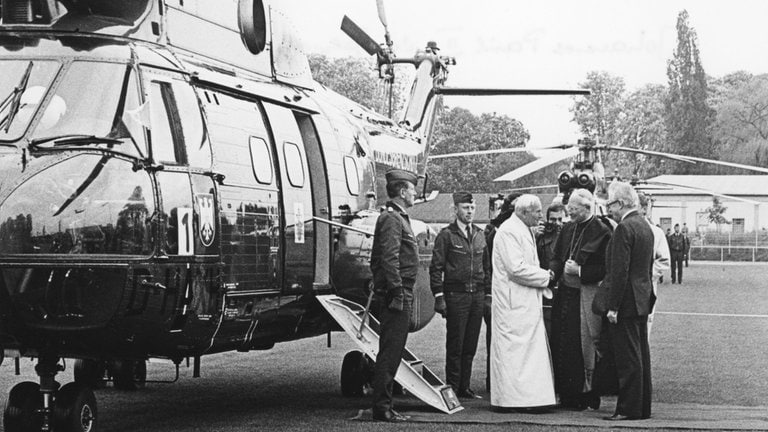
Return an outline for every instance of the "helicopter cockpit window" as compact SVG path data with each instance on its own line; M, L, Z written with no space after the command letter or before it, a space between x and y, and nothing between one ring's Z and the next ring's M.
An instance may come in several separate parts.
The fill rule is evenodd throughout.
M346 156L344 159L344 166L345 174L347 185L348 190L351 195L359 195L359 176L356 161L352 157Z
M125 64L84 61L75 61L68 66L63 78L56 86L49 91L50 95L46 98L46 88L28 85L22 98L34 107L44 103L43 111L31 137L37 139L41 138L91 135L123 140L124 144L119 147L119 151L139 156L139 152L146 154L143 124L141 120L141 107L137 79L133 69ZM105 145L95 142L94 146Z
M273 172L271 156L269 148L267 144L263 139L256 137L250 137L249 142L250 152L253 172L256 179L259 183L267 185L271 184L273 180Z
M151 81L149 88L149 97L151 121L152 152L154 160L161 163L182 164L187 164L187 156L184 141L184 135L179 114L177 101L170 82Z
M152 183L146 171L134 171L131 163L106 155L78 154L43 170L23 183L11 193L0 208L0 254L6 255L33 254L70 254L149 255L153 249L153 233L151 221L155 211Z
M193 167L210 168L212 161L211 150L207 139L205 133L200 105L195 92L187 82L174 79L173 84L174 93L177 103L178 112L181 122L189 165Z
M50 85L60 68L60 63L54 61L26 60L5 60L0 71L0 141L13 141L19 139L27 129ZM41 122L51 122L59 119L54 118L53 113L45 115Z
M303 160L302 158L301 151L297 145L290 142L284 142L283 149L289 183L294 187L303 188L305 180Z

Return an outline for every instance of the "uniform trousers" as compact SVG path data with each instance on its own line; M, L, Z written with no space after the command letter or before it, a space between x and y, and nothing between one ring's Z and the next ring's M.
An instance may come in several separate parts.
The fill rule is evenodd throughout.
M377 356L372 380L373 392L373 411L380 414L390 411L393 405L392 401L394 380L401 361L403 351L405 347L409 330L411 313L413 301L413 292L409 289L404 289L403 311L394 311L389 309L386 301L381 301L381 309L378 316L380 322L379 337L379 351Z
M444 293L447 308L446 315L446 380L456 391L461 392L470 388L472 365L478 343L479 335L483 319L485 293L481 291L469 292L453 292L449 291Z

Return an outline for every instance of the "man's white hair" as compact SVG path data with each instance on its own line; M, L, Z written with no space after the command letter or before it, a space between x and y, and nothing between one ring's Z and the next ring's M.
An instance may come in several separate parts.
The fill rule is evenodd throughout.
M637 208L639 201L637 193L633 187L629 183L614 181L609 186L608 191L609 197L609 201L613 201L618 200L622 202L625 207L632 208Z
M541 204L540 200L537 196L529 194L524 194L517 198L515 202L515 213L519 216L529 211L538 205L541 208Z
M572 191L570 199L572 200L574 197L578 197L580 202L582 202L590 206L594 205L594 195L590 191L586 189L579 188Z

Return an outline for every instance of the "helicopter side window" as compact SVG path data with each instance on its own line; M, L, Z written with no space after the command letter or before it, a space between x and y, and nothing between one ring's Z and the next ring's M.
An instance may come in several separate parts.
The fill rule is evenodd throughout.
M183 165L187 163L187 155L184 143L184 135L176 100L171 83L162 81L151 81L149 89L151 124L151 141L154 160L158 162Z
M302 158L301 151L296 144L286 141L283 145L283 149L285 160L288 179L293 187L302 188L304 185L305 180L303 160Z
M256 179L260 184L268 185L272 183L273 179L273 170L270 150L266 142L260 138L251 136L249 139L249 143L252 166L253 172Z
M352 157L346 156L343 161L344 161L344 167L347 186L348 190L351 195L359 195L359 177L357 165L356 161Z

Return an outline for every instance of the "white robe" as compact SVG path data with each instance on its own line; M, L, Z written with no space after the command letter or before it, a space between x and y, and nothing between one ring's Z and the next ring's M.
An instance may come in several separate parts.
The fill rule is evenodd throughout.
M493 256L492 305L491 376L491 405L499 407L523 407L546 406L556 404L552 366L542 312L542 295L551 298L552 294L548 288L549 272L540 268L534 240L530 229L514 214L498 230L494 239Z

